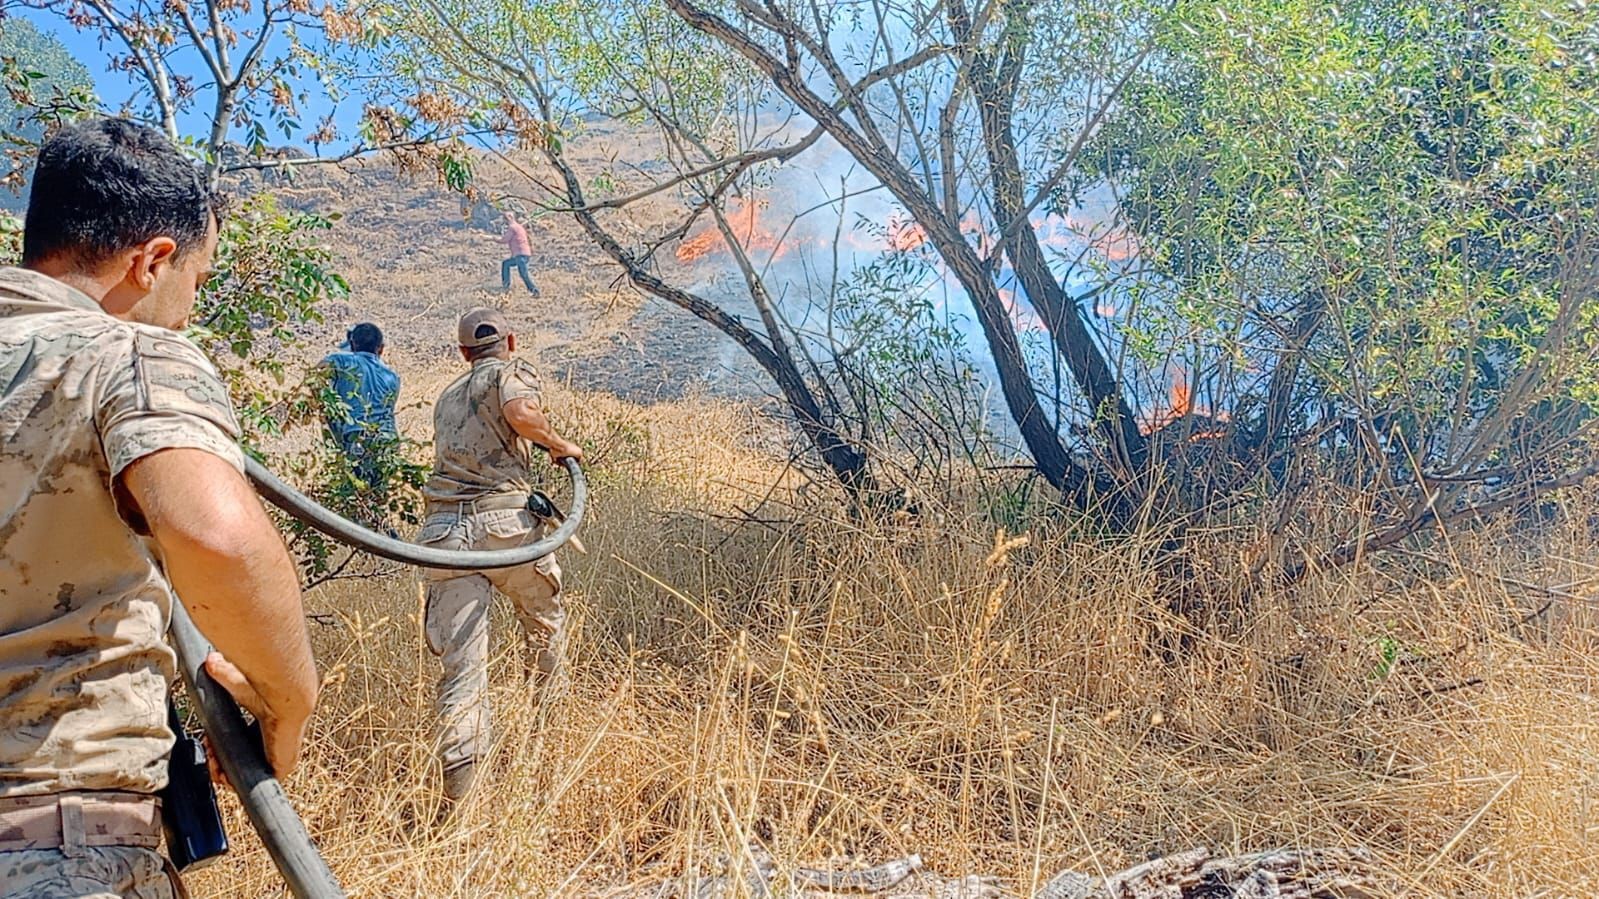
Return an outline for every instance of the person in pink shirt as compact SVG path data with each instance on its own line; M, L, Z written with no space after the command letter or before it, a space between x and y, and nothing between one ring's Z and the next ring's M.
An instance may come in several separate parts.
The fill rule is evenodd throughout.
M537 296L541 293L529 275L528 266L531 254L530 240L524 225L519 222L514 212L507 209L504 214L505 228L503 235L508 253L508 258L504 259L501 266L502 282L502 290L509 291L511 284L511 272L514 267L519 273L522 281L530 294Z

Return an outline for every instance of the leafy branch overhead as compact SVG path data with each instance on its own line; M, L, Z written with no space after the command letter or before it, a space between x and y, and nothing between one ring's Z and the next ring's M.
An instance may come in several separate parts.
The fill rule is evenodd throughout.
M91 73L56 40L39 31L32 22L8 17L0 28L0 152L6 156L7 170L0 182L0 190L10 190L20 195L26 190L31 157L47 130L95 106Z

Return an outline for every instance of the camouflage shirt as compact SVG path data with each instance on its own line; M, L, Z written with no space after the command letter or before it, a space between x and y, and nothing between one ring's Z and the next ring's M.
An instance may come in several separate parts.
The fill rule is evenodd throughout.
M524 361L487 358L477 360L470 371L445 388L434 408L435 469L422 490L430 503L458 503L505 495L525 495L530 491L529 470L533 449L532 443L514 432L503 412L504 406L517 398L539 403L539 383L533 367Z
M0 797L76 789L154 792L165 783L165 759L172 742L164 708L175 659L164 641L173 593L135 512L119 506L112 484L128 464L165 448L199 448L242 467L237 424L218 374L197 348L172 331L114 320L89 297L44 274L0 267Z

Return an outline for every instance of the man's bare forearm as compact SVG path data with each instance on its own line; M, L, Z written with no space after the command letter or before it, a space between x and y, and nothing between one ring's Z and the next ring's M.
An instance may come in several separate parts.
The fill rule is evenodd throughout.
M581 461L583 457L581 447L556 432L541 408L528 400L519 398L507 404L504 409L507 421L518 434L550 452L552 459L572 458Z
M316 701L318 681L305 624L297 573L280 538L249 484L225 461L201 450L173 449L136 461L123 475L129 493L142 512L159 547L167 574L200 630L248 681L264 707L262 711L291 728L302 728Z

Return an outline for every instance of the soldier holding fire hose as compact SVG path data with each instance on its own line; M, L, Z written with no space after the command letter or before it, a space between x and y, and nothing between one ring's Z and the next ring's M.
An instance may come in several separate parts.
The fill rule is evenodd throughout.
M553 430L540 405L538 379L531 365L515 357L516 339L503 314L491 309L474 309L459 319L457 339L461 354L472 367L444 390L434 407L436 467L423 489L428 508L417 543L449 550L498 550L525 545L539 538L557 514L528 481L534 446L547 451L552 462L582 459L582 449ZM486 674L489 611L496 588L511 600L526 636L544 638L543 647L529 646L539 671L548 676L559 667L565 613L560 599L561 571L552 555L528 564L480 572L428 571L424 632L430 651L441 657L443 672L438 689L445 796L453 802L462 799L472 786L490 738L490 710Z
M247 480L228 393L204 355L173 331L185 327L217 247L218 208L195 167L161 133L125 120L97 119L65 129L41 148L25 222L22 268L0 269L0 897L172 897L183 893L169 862L159 853L163 789L174 740L167 711L175 657L164 639L178 594L215 650L205 669L260 721L267 759L280 776L295 768L317 692L317 676L308 641L295 566Z
M199 710L254 823L295 896L343 895L274 780L297 765L318 685L295 567L245 474L288 513L341 540L389 558L486 574L431 573L429 641L446 658L441 697L453 769L445 784L454 798L465 792L488 734L482 676L487 605L495 586L514 598L528 630L548 633L537 666L552 672L560 659L560 571L548 554L576 530L585 494L577 447L554 433L537 404L537 382L527 364L511 359L516 340L498 313L480 309L461 321L460 346L474 368L439 400L439 466L428 486L427 548L407 545L333 516L243 456L227 390L203 353L181 337L217 250L220 206L191 161L155 130L119 119L97 119L64 129L41 148L25 222L22 268L0 268L0 897L171 897L185 894L175 868L227 850L203 757L192 738L174 753L177 720L168 701L175 656L165 639L170 626ZM547 539L538 539L562 514L525 480L534 443L566 466L574 482L574 516ZM221 690L254 716L259 728L248 729Z

